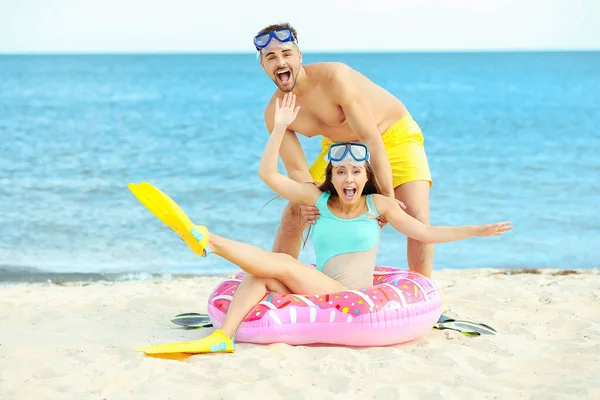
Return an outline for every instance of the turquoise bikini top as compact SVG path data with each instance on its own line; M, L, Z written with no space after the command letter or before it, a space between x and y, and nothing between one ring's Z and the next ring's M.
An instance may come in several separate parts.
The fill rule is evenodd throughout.
M372 195L367 195L366 200L367 206L369 211L359 217L352 219L343 219L336 216L330 211L328 205L329 193L324 192L316 202L316 206L319 210L320 216L313 227L312 238L316 255L316 265L318 270L322 271L328 260L335 256L346 253L361 252L374 249L378 244L380 239L381 229L375 218L380 215L373 202Z

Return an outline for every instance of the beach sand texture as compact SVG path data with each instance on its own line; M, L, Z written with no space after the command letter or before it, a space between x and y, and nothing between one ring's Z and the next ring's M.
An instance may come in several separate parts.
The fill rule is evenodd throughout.
M418 340L390 347L358 349L330 346L255 345L239 343L234 354L197 355L178 359L151 358L134 350L148 345L197 339L210 333L213 329L183 330L172 324L169 319L182 312L205 312L208 295L222 278L216 277L147 281L78 283L17 284L0 288L0 399L260 399L465 399L600 399L600 269L582 270L573 275L557 270L541 270L537 273L506 273L502 270L435 270L434 280L444 296L444 314L486 323L498 329L499 335L468 338L455 331L432 331Z

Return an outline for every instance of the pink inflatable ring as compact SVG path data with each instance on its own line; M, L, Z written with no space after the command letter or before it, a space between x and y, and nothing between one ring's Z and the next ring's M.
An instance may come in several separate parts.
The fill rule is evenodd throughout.
M268 293L249 313L239 327L235 338L237 342L263 343L287 343L293 345L316 344L335 344L351 346L380 346L396 344L414 339L426 333L434 326L442 312L442 299L439 291L431 281L420 274L391 267L375 267L373 287L321 295L305 295ZM241 271L220 283L209 296L208 313L216 329L221 327L231 301L245 274Z

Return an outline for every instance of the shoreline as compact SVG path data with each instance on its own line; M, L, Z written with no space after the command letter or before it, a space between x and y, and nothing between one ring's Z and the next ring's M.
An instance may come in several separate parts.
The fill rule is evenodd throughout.
M0 267L0 286L26 284L38 284L47 283L59 285L80 284L92 284L102 282L156 281L161 280L196 279L206 277L225 277L239 270L233 270L221 273L213 272L205 274L133 271L129 272L116 272L104 273L94 272L90 273L80 272L26 272L15 270L11 271ZM547 274L555 276L585 274L591 271L600 271L600 268L546 268L542 267L528 268L518 267L520 268L476 268L462 269L446 268L434 270L433 275L435 281L435 275L444 271L487 271L502 275L515 275L530 274L534 275ZM25 268L22 270L31 270L31 268Z

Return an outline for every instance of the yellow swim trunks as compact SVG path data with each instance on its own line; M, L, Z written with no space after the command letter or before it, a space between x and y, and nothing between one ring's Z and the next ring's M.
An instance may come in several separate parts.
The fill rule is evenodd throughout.
M398 120L381 135L391 164L393 177L394 188L408 182L422 180L430 182L430 186L433 184L424 146L424 140L421 129L410 114ZM329 147L335 142L323 137L322 142L322 152L315 160L310 168L310 172L315 182L323 182L325 178L325 171L327 164L325 160Z

